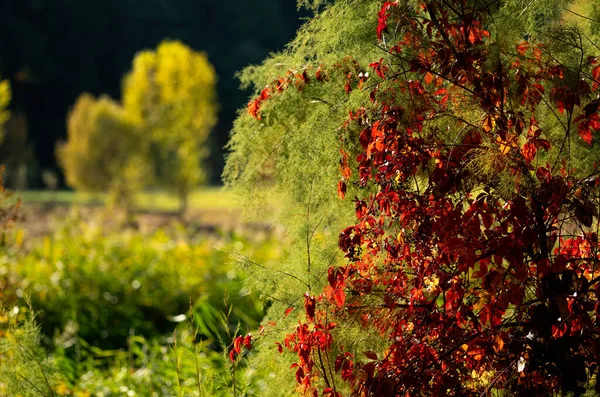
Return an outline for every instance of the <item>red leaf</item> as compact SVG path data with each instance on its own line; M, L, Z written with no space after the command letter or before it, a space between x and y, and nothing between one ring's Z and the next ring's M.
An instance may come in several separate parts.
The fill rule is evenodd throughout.
M267 86L262 90L260 95L259 98L260 101L263 101L269 98L271 93L270 88Z
M592 76L595 81L600 82L600 65L595 67L592 70Z
M303 367L298 367L298 368L296 372L296 381L300 384L302 384L302 382L305 376L304 371L302 368Z
M305 295L305 299L304 304L308 320L312 322L315 318L315 310L316 302L315 298L310 296L307 291Z
M492 225L494 220L494 217L491 215L487 213L481 213L481 218L485 228L489 230Z
M578 133L581 138L587 143L591 145L593 138L591 133L591 129L590 124L586 121L582 122L578 125Z
M463 247L464 246L464 242L461 238L457 237L452 237L448 239L447 244L449 249L453 251L454 251Z
M516 46L516 49L519 54L523 56L525 55L530 46L528 42L524 41Z
M539 167L536 171L536 175L539 181L542 182L549 182L551 177L551 173L550 172L547 168L543 167Z
M562 255L558 255L554 260L554 262L552 266L552 271L558 273L559 273L563 272L566 268L567 264L566 258Z
M315 78L320 82L321 82L325 80L324 71L323 73L322 69L320 65L316 71L315 76Z
M372 351L367 351L363 353L365 354L365 356L370 359L374 360L378 360L378 357L376 353Z
M257 98L256 100L250 101L247 108L248 114L257 119L260 120L261 118L260 113L259 115L260 102Z
M563 337L566 333L568 329L568 324L564 321L562 321L560 325L552 325L552 337L557 339Z
M289 314L295 309L292 307L290 307L286 309L285 314L286 317L290 315Z
M585 117L589 119L591 117L597 112L600 106L600 100L594 100L587 104L583 109Z
M391 7L399 5L397 2L385 2L382 7L378 13L377 37L380 41L382 38L382 33L387 32L387 24L386 22L389 16L388 12Z
M376 73L381 79L385 79L385 72L387 72L388 68L388 66L384 65L383 62L383 58L379 58L381 59L377 62L372 62L369 66L373 68Z
M239 336L235 338L234 343L234 349L235 353L240 353L242 344L243 342L243 338L240 336Z
M550 150L551 146L551 144L548 140L542 139L536 139L535 142L535 144L537 148L541 148L547 151Z
M333 296L334 300L338 307L343 307L344 303L345 303L346 295L344 291L343 287L339 286L335 289Z
M346 77L346 83L344 87L346 93L350 94L352 91L351 80L352 82L352 73L348 73Z
M346 184L344 181L340 180L338 183L338 196L340 199L344 199L346 192L347 189Z
M535 157L537 150L537 148L535 144L530 141L524 145L522 149L522 153L527 163L530 163Z

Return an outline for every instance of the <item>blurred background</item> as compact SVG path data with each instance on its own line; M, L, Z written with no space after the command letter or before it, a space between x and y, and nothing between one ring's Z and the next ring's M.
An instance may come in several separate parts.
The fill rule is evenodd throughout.
M246 287L248 257L266 267L278 262L284 249L281 227L272 219L246 220L234 194L221 188L221 176L229 133L239 110L244 111L250 92L241 90L235 73L249 65L257 64L291 40L306 14L297 10L295 1L263 0L0 0L0 396L204 396L259 395L269 374L256 373L241 356L228 355L237 336L257 331L270 301Z
M117 101L121 101L123 77L131 68L136 53L146 49L154 49L165 39L178 40L196 51L206 53L217 74L215 103L218 103L217 123L212 127L206 143L207 155L203 162L208 184L219 184L224 161L224 149L236 111L245 105L249 93L240 89L234 74L249 64L260 63L269 52L280 50L293 36L303 16L297 9L295 1L263 0L258 2L238 0L23 0L1 0L0 9L0 78L9 81L13 93L9 108L11 116L4 126L5 133L0 148L0 163L5 165L5 184L11 189L63 189L67 187L63 171L58 162L55 149L58 142L67 139L66 119L69 111L82 93L87 92L95 96L107 95Z

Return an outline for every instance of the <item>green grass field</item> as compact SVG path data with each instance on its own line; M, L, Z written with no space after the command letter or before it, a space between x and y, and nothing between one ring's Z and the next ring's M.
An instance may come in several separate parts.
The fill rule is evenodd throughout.
M71 191L48 191L28 190L13 193L15 198L21 198L23 203L39 203L78 205L104 205L106 194L96 194ZM225 190L221 187L206 187L195 190L191 194L189 200L189 210L226 209L238 208L238 205L232 192ZM144 211L157 211L161 212L174 211L178 209L179 202L175 196L168 192L162 191L148 191L136 195L135 200L137 209Z

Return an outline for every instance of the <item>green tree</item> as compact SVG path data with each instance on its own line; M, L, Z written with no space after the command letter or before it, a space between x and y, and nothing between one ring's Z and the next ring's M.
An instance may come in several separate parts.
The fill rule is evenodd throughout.
M201 164L208 154L205 144L210 130L216 123L216 113L215 92L216 74L205 54L196 52L179 41L163 41L155 51L148 50L138 53L133 62L133 68L125 78L123 88L123 101L128 119L144 132L145 139L150 143L152 160L157 184L175 192L181 200L181 214L187 209L188 195L193 188L206 179L206 173Z
M66 176L67 183L78 191L99 192L109 191L109 204L117 204L129 212L133 209L133 194L143 188L148 171L146 141L140 138L139 131L135 125L125 118L123 108L109 97L103 96L97 99L85 92L78 99L67 120L68 140L57 147L57 156Z

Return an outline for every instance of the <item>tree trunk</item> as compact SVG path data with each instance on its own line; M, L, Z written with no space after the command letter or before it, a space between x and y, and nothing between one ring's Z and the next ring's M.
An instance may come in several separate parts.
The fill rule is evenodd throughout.
M187 190L183 189L179 191L179 197L180 205L178 213L179 220L183 220L188 208L188 194Z

